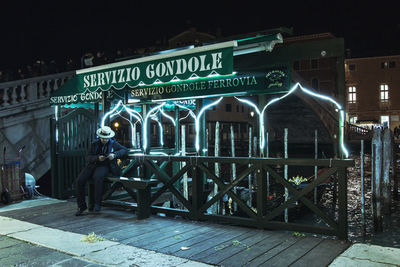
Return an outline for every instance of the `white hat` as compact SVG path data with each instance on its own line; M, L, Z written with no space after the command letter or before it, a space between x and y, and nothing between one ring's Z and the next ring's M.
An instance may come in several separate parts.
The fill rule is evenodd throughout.
M111 138L115 136L115 132L109 127L108 126L104 126L100 128L96 131L97 136L101 138L105 138L106 139Z

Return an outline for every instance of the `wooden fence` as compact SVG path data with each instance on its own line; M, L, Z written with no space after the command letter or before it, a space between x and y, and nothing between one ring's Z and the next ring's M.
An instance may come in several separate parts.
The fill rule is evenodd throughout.
M173 216L177 215L187 217L193 220L210 220L245 226L256 227L263 229L274 229L312 233L336 236L343 240L347 240L347 187L346 168L354 165L354 160L324 159L304 159L217 157L173 156L153 156L149 155L141 156L130 155L131 166L139 166L141 174L147 178L157 178L160 182L160 186L153 191L151 197L152 211ZM301 187L283 177L277 170L276 166L286 166L290 168L296 166L316 166L324 171L316 179L310 178L305 186ZM328 179L333 184L337 193L335 206L336 210L332 210L313 202L313 192L315 188L327 182ZM289 215L289 220L285 221L283 215L287 209L298 208L300 204L320 219L320 224L300 222L302 214ZM253 203L249 204L240 192L241 185L247 182L247 178L250 174L254 174L255 180ZM269 174L270 184L277 184L283 189L287 189L288 194L286 198L281 198L278 194L273 197L267 195L267 173ZM238 167L238 173L234 181L230 173L217 174L214 170L214 164L229 165L235 163ZM235 204L237 211L223 213L214 211L210 207L220 202L227 203L227 198L231 208ZM171 200L180 205L170 205L170 207L155 205L157 199L166 193L173 194ZM188 197L184 196L182 185L184 174L188 176L191 183ZM129 171L125 170L125 176L131 176L139 172L135 167ZM216 185L218 190L215 195L211 189ZM183 166L178 169L172 166ZM129 203L134 208L135 204ZM246 166L244 169L239 166Z

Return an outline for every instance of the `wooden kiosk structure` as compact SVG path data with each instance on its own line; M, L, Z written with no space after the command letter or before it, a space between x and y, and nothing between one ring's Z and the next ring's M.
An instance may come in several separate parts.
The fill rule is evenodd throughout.
M76 71L76 76L51 95L50 100L56 111L55 119L51 121L52 141L52 189L54 197L63 198L74 195L74 181L83 165L85 152L94 137L97 126L110 124L114 116L125 114L124 120L129 123L132 144L128 158L124 163L123 176L158 180L157 186L153 186L148 201L152 212L184 216L196 220L212 220L253 227L308 232L338 236L342 239L347 239L347 191L346 168L355 164L352 160L345 159L348 155L344 143L344 111L341 105L344 93L343 66L343 40L339 39L317 41L309 46L302 44L273 47L283 42L282 33L285 29L268 31L241 39L178 50ZM307 159L282 157L278 158L269 157L268 144L268 109L280 101L294 96L320 103L321 110L333 110L335 126L329 128L337 151L336 156L326 159L313 158ZM253 110L257 117L258 155L250 157L217 157L208 152L206 118L205 113L220 103L224 97L233 97ZM321 57L322 49L326 57L338 57L337 70L339 101L314 91L292 81L290 61L303 58ZM166 121L174 126L175 148L152 147L150 133L151 120L162 126ZM334 181L338 211L330 212L311 199L310 194L329 179ZM195 137L191 155L182 155L182 147L180 125L182 117L190 115L193 119ZM135 190L125 188L131 201L121 201L112 197L113 192L125 184L115 180L105 196L104 204L124 206L137 209ZM308 180L305 186L299 187L294 180L290 181L286 171L296 166L315 167L316 174ZM317 225L300 222L287 211L300 203L322 221ZM273 184L279 186L282 194L279 202L272 203L270 188ZM94 112L82 107L64 115L66 105L89 105L94 106ZM221 171L223 166L234 166L238 171L234 174ZM194 108L186 106L180 100L196 100ZM247 187L247 194L254 198L243 197L241 189ZM284 166L285 171L280 172L278 166ZM317 175L317 171L322 169L324 174ZM159 202L167 195L167 200Z

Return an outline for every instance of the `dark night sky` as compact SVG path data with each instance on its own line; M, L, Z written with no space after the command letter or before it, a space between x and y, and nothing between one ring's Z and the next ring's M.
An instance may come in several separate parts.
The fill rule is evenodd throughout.
M374 1L375 5L360 1L302 1L188 1L171 4L172 0L159 3L152 1L80 1L76 4L72 1L43 0L29 1L14 0L3 3L0 9L0 68L9 68L29 64L36 59L56 59L63 62L67 57L79 58L85 51L102 49L114 51L118 48L130 47L134 48L152 45L158 40L167 39L193 26L198 30L215 34L217 28L221 29L223 37L283 26L294 28L295 35L314 33L331 32L338 37L345 37L346 48L351 48L353 56L376 56L388 54L400 54L400 21L393 1ZM377 3L384 3L384 6L377 6Z

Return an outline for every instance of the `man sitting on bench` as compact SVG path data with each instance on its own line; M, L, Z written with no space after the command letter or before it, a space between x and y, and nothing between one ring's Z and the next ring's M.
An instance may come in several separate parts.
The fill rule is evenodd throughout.
M120 144L115 140L111 138L114 137L115 133L109 126L103 126L95 132L99 138L92 143L86 157L86 165L77 177L77 201L78 209L75 215L80 216L87 208L85 200L85 185L89 179L93 179L95 191L95 195L94 197L95 203L94 212L100 212L103 189L103 181L105 176L110 173L116 176L121 176L121 170L117 164L116 159L128 154L128 149ZM89 211L93 211L93 207L89 207Z

